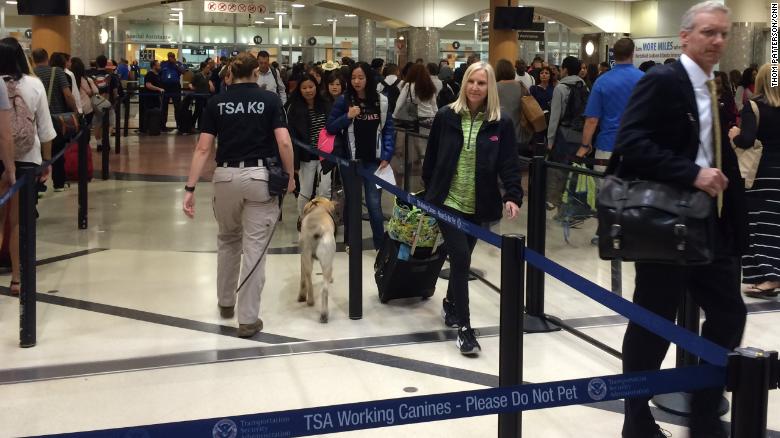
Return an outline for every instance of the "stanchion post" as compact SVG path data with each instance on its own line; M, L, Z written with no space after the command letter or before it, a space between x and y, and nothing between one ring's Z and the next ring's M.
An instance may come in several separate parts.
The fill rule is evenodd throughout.
M124 99L124 117L123 136L126 137L129 135L129 127L131 96L133 94L128 91Z
M525 276L524 265L524 259L525 237L518 235L502 235L501 258L500 328L499 365L499 386L522 385L523 377L523 319L525 294L524 285ZM498 438L519 438L522 434L522 412L499 414L498 433Z
M344 182L350 185L347 207L348 221L347 240L349 247L349 317L353 320L362 319L362 219L361 214L362 184L362 178L358 171L360 163L358 160L351 160L348 169L349 178Z
M90 131L86 126L82 131L78 143L78 229L88 229L88 177L87 173L88 169L88 156L91 152L89 147Z
M404 166L403 189L408 192L410 191L411 171L410 167L409 152L409 134L406 129L404 132L404 160L403 164Z
M731 436L742 438L763 438L767 436L768 391L777 387L777 382L771 381L773 363L777 362L777 352L768 352L753 348L739 348L730 354L728 364L728 380L727 389L732 392L732 405Z
M528 248L541 255L545 255L546 225L546 165L543 157L533 157L530 167L528 205L528 224L527 231ZM530 333L549 332L561 329L549 323L546 319L544 313L545 281L545 273L541 270L529 265L527 269L527 285L526 312L524 324L524 331Z
M108 108L103 110L102 131L102 140L101 144L102 154L102 180L109 180L109 160L110 138L109 127L110 129L110 108Z
M121 117L122 103L121 99L116 103L115 118L115 127L114 131L115 139L115 153L118 154L120 153L121 143Z
M612 292L618 295L618 296L622 296L622 262L619 260L611 260L611 278Z
M36 167L21 167L19 173L19 177L26 177L26 182L21 188L19 194L19 242L21 273L20 306L20 347L25 348L36 346L36 307L37 303L36 290L36 227L35 208L37 193Z

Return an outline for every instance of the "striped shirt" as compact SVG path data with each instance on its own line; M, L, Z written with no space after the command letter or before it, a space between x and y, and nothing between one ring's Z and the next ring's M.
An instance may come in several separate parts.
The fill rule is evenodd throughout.
M443 204L463 213L470 214L475 214L476 194L476 185L475 181L476 173L476 139L484 120L484 113L480 112L472 119L468 110L464 110L461 114L461 125L464 138L463 147L460 154L451 185L449 193Z
M310 123L309 128L309 137L311 146L316 149L318 144L318 140L320 131L325 127L325 114L312 108L309 108L308 111Z

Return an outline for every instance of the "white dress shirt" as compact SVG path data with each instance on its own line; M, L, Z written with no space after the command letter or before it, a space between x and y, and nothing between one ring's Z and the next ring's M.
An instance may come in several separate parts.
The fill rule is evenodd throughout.
M276 94L280 97L282 104L285 104L287 100L286 90L279 71L274 71L273 67L270 67L268 71L264 73L260 72L257 83L260 87Z
M711 72L708 76L688 55L683 54L681 57L681 62L686 71L693 86L694 92L696 98L700 131L699 136L700 141L699 148L695 162L699 166L703 168L709 168L713 167L714 159L713 136L713 120L711 96L706 81L715 78Z

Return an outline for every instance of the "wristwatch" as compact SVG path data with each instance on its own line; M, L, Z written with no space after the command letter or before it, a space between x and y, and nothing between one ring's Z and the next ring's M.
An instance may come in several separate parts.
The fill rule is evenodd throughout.
M191 193L195 191L195 186L189 186L185 185L184 189L188 192L192 192Z

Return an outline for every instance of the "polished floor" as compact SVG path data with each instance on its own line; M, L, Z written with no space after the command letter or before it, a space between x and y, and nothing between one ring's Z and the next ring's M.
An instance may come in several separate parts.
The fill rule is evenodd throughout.
M493 287L500 282L500 253L494 248L479 242L472 266L484 272L483 279L470 282L472 324L480 330L483 354L477 358L462 357L455 348L453 331L443 327L439 308L448 282L440 280L432 300L409 299L380 304L373 279L373 249L363 251L363 319L354 321L348 317L346 252L337 253L328 324L319 323L317 310L296 301L299 279L295 203L291 196L284 202L284 217L273 238L267 264L267 281L262 297L263 332L250 339L236 338L236 321L221 319L216 304L216 227L210 204L213 192L210 183L198 184L195 220L188 220L181 211L183 184L197 136L165 135L158 137L126 137L120 154L111 153L111 180L94 180L89 186L89 229L77 230L77 188L60 193L49 192L39 201L38 242L38 345L29 349L18 348L18 300L0 289L0 437L39 435L226 416L491 387L498 384L499 296ZM621 361L566 331L525 335L524 381L541 382L619 373ZM525 412L523 426L526 437L619 437L623 406L617 402ZM546 312L615 349L619 349L626 320L559 282L547 278ZM565 242L561 227L549 219L547 230L547 256L609 289L611 264L600 260L590 242L595 224L590 219ZM496 437L496 416L473 418L345 433L344 436ZM750 314L743 345L779 349L780 301L748 299ZM780 391L770 393L769 435L780 436ZM686 437L683 419L655 410L658 420L676 437ZM526 208L517 222L503 221L492 228L498 233L526 232ZM622 275L624 295L630 299L633 279L632 265L624 264ZM674 350L670 350L664 367L674 366ZM385 193L384 206L388 212L393 200ZM94 154L95 166L100 169L100 155ZM371 237L365 221L362 236ZM5 285L10 280L7 272L0 280Z

